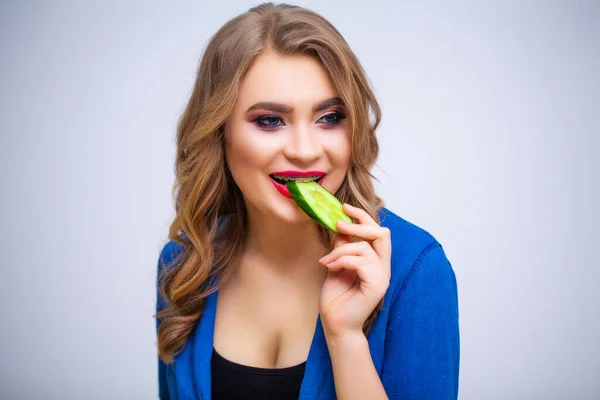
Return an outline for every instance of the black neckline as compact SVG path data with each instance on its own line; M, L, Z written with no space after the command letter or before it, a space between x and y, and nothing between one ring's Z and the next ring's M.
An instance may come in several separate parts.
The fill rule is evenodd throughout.
M213 359L223 365L227 367L236 369L245 372L262 375L268 374L269 375L284 375L291 374L303 371L305 369L306 361L300 364L294 366L281 368L263 368L239 364L231 361L225 358L218 353L213 346Z

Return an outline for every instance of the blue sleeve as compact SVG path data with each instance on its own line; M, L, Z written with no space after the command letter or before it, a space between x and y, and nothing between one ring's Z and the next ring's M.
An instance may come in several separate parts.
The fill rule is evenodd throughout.
M437 242L424 250L413 266L391 306L385 348L382 382L390 399L457 399L458 389L460 348L459 341L458 306L457 284L455 274L441 246Z
M167 381L166 372L167 367L162 360L158 356L158 378L159 400L169 400L170 398ZM158 267L156 283L157 283L156 306L156 311L157 313L165 308L166 308L166 303L160 294L158 290L158 286L159 282L158 277L162 269L165 265L165 254L167 251L167 245L162 251L158 261ZM156 320L156 330L158 335L158 328L161 321L158 317Z

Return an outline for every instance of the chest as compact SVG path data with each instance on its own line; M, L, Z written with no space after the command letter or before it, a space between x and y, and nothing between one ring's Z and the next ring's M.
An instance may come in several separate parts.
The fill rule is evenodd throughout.
M226 285L219 290L216 308L213 345L217 352L225 358L239 364L262 368L284 368L297 365L307 360L314 335L319 310L318 293L311 293L292 291L277 287L266 290L260 290Z

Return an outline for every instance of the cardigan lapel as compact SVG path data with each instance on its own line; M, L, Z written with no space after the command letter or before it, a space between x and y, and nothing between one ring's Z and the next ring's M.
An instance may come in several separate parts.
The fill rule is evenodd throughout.
M217 299L217 290L207 297L202 315L193 340L193 351L194 357L193 361L192 374L194 380L196 392L199 400L211 400L211 361L213 349L214 329Z
M322 325L320 314L318 315L315 332L306 364L304 377L302 381L299 400L314 399L335 399L335 389L331 361Z

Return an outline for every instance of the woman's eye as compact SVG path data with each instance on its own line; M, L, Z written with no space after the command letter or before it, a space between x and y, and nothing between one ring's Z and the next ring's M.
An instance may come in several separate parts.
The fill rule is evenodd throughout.
M266 128L275 128L281 126L285 126L285 124L281 118L277 116L261 116L254 120L254 121L259 127Z
M342 120L346 118L346 115L343 114L339 112L334 112L321 117L317 122L323 123L327 125L335 125L339 124Z

